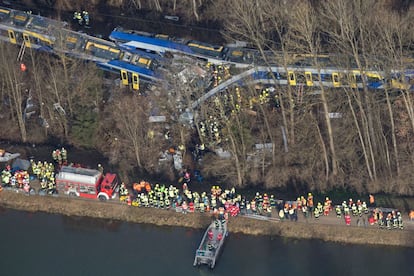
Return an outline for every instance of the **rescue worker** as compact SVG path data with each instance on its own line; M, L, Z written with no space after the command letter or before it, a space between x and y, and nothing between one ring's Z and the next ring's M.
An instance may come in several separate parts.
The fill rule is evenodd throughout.
M293 221L295 217L295 216L294 212L295 214L295 210L291 205L289 208L289 212L288 210L289 214L290 220Z
M363 209L362 204L357 204L357 212L360 217L362 216L362 213Z
M212 240L213 238L213 231L210 229L209 228L208 235L209 240Z
M85 23L85 25L89 25L89 13L87 11L83 11L82 13L82 17Z
M374 207L375 205L375 199L374 195L370 194L369 197L369 202L371 207Z
M348 213L348 215L345 215L344 219L345 217L345 222L347 226L350 226L351 224L351 217Z
M368 214L369 212L369 210L368 210L366 202L364 201L362 204L362 212L364 212L364 214Z
M314 210L314 206L313 197L312 193L308 193L308 197L307 200L310 214L312 215Z
M103 166L100 164L98 164L98 170L102 175L104 173Z
M383 228L385 225L384 219L385 221L385 219L382 211L379 211L378 214L378 224L380 228Z
M272 209L275 209L276 207L276 201L273 194L272 196L271 194L270 199L270 205Z
M247 215L251 214L251 206L250 201L247 201L246 206L246 214L249 214Z
M28 194L30 194L30 188L31 188L28 182L27 182L23 184L23 190Z
M120 196L127 196L128 194L128 189L126 187L125 183L122 183L120 189L119 194L120 192Z
M183 214L187 214L188 205L187 204L185 200L182 204L182 212Z
M309 214L308 209L308 208L305 204L303 207L302 205L302 211L305 219L309 218L308 217L308 212Z
M183 177L184 179L184 183L188 183L187 184L191 181L191 177L189 172L187 171L186 170Z
M414 219L414 210L411 210L409 214L409 217L412 222Z
M67 153L66 149L62 147L61 151L60 152L62 157L62 161L65 162L67 162Z
M335 209L337 217L337 218L341 218L342 214L341 208L340 205L336 205Z
M351 210L352 206L354 203L351 197L348 202L348 205Z
M392 216L390 212L386 217L386 226L388 230L391 230L391 222Z
M317 204L317 208L319 212L320 216L323 212L323 207L321 203L322 202L318 202Z
M54 193L54 183L51 181L49 181L48 186L48 192L49 194Z
M324 216L328 216L329 215L330 207L327 201L324 202L323 210L323 214Z
M61 165L62 165L62 156L60 150L58 150L56 151L58 159L58 164Z
M351 207L352 213L353 214L351 215L356 216L358 211L357 208L356 204L354 203L353 202Z
M257 214L258 210L257 201L253 199L254 200L251 200L249 205L250 207L251 213L253 214Z
M13 188L16 186L17 182L16 176L14 174L11 178L11 179L10 183Z
M52 157L55 162L57 162L57 157L58 159L57 154L56 150L53 150L52 153Z
M314 211L314 215L315 219L319 219L320 214L319 209L320 208L315 208Z
M83 25L83 20L81 12L75 11L74 14L73 19L78 21L79 26L80 25Z
M392 211L392 220L393 228L396 229L398 228L398 219L396 214L395 211Z
M397 215L398 225L399 229L403 230L404 227L403 224L402 216L400 212L398 212Z
M285 216L283 215L285 214L283 209L280 209L279 213L279 217L281 221L283 221Z
M42 190L46 190L47 188L47 183L43 178L41 182L40 185L41 183L41 188Z

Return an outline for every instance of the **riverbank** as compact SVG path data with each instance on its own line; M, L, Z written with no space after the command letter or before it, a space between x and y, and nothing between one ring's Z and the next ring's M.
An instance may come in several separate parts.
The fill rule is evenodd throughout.
M0 207L32 212L43 212L59 214L70 216L80 216L112 220L119 220L134 223L152 224L159 226L176 226L194 228L205 228L211 222L209 215L200 213L184 214L171 211L149 208L143 208L133 207L112 202L103 202L64 197L38 196L29 196L11 191L3 190L0 194ZM373 227L362 228L332 223L332 218L321 218L316 224L314 220L295 222L283 222L259 220L239 216L230 218L228 228L231 233L241 233L251 235L258 235L277 236L296 239L318 239L330 242L369 245L380 245L414 247L414 238L412 227L405 227L409 230L384 230Z

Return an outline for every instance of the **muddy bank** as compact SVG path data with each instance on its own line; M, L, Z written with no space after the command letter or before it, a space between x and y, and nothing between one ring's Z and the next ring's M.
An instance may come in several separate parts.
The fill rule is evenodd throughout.
M164 210L132 207L115 203L86 200L63 197L37 196L28 196L10 191L3 190L0 194L0 206L13 209L34 212L39 212L37 211L60 214L71 216L82 216L96 218L127 221L127 222L152 224L160 226L178 226L194 228L205 228L210 222L210 217L206 214L195 213L186 215ZM275 222L256 220L243 217L230 218L229 225L229 232L237 233L235 232L251 235L258 235L279 236L288 238L309 239L318 239L333 242L370 245L388 245L397 246L414 247L414 237L413 232L409 230L399 231L395 230L391 231L369 228L346 227L342 225L315 223L298 222L294 223L290 222Z

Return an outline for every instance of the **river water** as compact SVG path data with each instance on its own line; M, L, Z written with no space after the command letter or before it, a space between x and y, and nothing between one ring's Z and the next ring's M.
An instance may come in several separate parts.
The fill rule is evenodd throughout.
M414 249L391 247L374 247L336 244L317 241L284 239L280 238L258 237L230 233L220 258L214 270L204 267L192 267L195 250L202 237L203 231L181 228L161 227L85 218L78 218L40 213L31 213L2 209L0 213L0 275L181 275L312 275L414 275L411 261L414 256Z
M414 249L333 244L316 241L249 236L238 234L231 234L225 244L224 250L214 270L204 267L196 268L192 266L195 251L203 235L203 231L182 228L160 227L84 218L77 218L39 213L31 213L0 209L0 275L167 275L250 275L371 275L414 275L411 261L414 256ZM154 32L154 24L142 21L138 23L125 22L125 17L120 22L104 19L108 25L101 25L106 32L116 25L139 25L138 29ZM208 41L213 41L217 35L208 34ZM194 33L186 33L181 30L180 35L194 35ZM35 152L36 158L40 158L42 154ZM69 21L72 14L65 14ZM158 29L167 29L164 25ZM44 159L51 158L45 154ZM171 26L175 31L177 26Z

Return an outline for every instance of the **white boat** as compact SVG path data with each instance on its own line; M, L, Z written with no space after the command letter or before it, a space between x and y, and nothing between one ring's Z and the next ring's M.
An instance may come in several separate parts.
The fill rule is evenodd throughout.
M217 219L211 223L205 232L202 240L198 248L197 248L193 265L196 266L203 264L209 265L212 270L214 268L219 254L222 248L224 241L228 234L227 229L227 224L226 220L219 220Z

